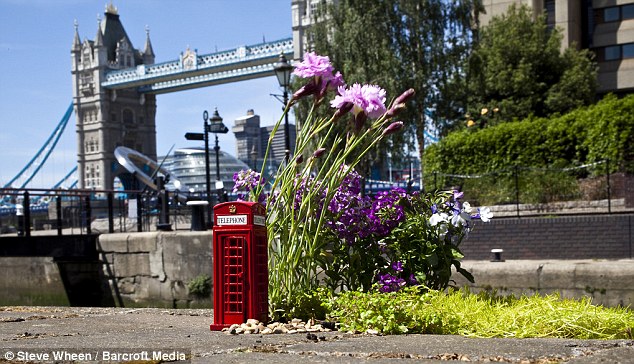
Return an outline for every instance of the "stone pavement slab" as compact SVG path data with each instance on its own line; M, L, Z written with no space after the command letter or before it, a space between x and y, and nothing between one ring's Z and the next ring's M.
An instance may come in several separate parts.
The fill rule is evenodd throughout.
M634 340L626 340L514 339L479 339L448 335L415 335L377 336L336 332L318 333L319 341L308 340L305 334L233 335L208 330L213 318L211 310L192 310L104 308L38 307L0 307L0 362L24 363L25 352L35 358L32 363L44 362L36 356L63 350L72 354L89 353L92 360L66 360L66 362L91 362L98 358L103 362L115 362L116 354L151 352L148 362L160 362L151 358L154 353L175 354L161 361L178 361L181 354L195 363L278 363L299 360L303 363L404 363L414 362L443 363L458 361L528 363L634 363ZM103 360L104 352L109 352L108 360Z

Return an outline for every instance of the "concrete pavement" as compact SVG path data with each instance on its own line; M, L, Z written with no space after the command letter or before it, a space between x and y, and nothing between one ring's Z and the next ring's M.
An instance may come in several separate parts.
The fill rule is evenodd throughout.
M137 359L148 362L170 361L185 357L196 363L276 363L300 360L304 363L407 363L411 362L442 363L456 361L530 363L634 363L634 340L616 340L612 341L555 339L475 339L458 336L426 335L375 336L337 332L318 333L318 341L307 339L306 334L234 335L210 331L209 326L213 321L212 311L207 309L155 309L40 307L10 306L0 308L0 362L21 363L30 358L29 362L40 363L47 353L52 360L53 354L64 354L67 362L83 362L87 359L109 362Z

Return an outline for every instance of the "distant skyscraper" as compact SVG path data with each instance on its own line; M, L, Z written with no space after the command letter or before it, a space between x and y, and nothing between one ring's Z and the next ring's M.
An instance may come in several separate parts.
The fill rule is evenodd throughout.
M279 163L283 162L286 154L285 141L285 137L284 126L285 125L281 124L274 135L273 140L271 144L271 148L269 152L269 158ZM290 152L292 156L294 153L294 147L296 139L296 129L294 124L289 123L289 135L291 151ZM262 132L261 133L263 142L268 143L269 138L274 129L273 125L261 128Z
M269 137L273 130L274 125L262 127L260 125L260 117L250 109L245 116L236 119L232 130L236 138L236 150L237 158L251 166L254 164L254 158L259 164L264 157L268 143ZM285 157L285 137L284 126L280 125L273 139L268 159L279 163L283 161ZM296 137L295 124L289 123L289 136L292 154Z
M247 115L240 117L235 120L235 124L232 128L232 132L235 134L236 140L236 154L237 158L245 162L253 159L253 152L257 158L261 158L263 155L263 150L261 141L260 120L259 115L255 115L253 110L249 108Z

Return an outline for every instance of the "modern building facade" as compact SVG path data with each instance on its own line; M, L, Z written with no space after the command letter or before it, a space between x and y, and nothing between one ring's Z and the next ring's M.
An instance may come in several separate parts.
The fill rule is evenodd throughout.
M76 116L78 179L80 188L113 189L114 178L119 176L123 182L129 184L132 180L120 167L114 156L114 150L119 146L126 146L152 158L156 159L156 131L155 126L156 100L154 95L138 93L136 89L110 90L101 87L106 71L133 67L144 64L153 64L155 57L150 40L148 30L143 52L134 48L119 18L117 9L111 4L106 7L104 18L99 21L95 39L81 42L77 24L71 50L74 112ZM127 184L126 188L133 187Z
M206 191L205 147L194 147L192 148L184 148L175 150L172 154L166 157L163 166L167 170L173 174L170 179L172 184L177 179L180 183L179 189L183 192L188 192L202 193ZM230 192L234 186L233 175L241 170L245 170L249 168L246 164L236 158L225 151L219 150L218 163L220 178L226 191ZM213 183L217 180L216 169L215 151L210 151L210 163L209 167L212 184L212 190L215 190Z
M591 50L595 53L599 69L598 81L599 85L598 94L605 94L610 92L619 94L634 92L634 0L483 0L486 13L481 15L480 20L482 26L486 25L492 17L505 13L511 4L525 4L532 8L535 15L546 13L548 24L562 29L563 37L563 47L568 47L574 44L578 47Z

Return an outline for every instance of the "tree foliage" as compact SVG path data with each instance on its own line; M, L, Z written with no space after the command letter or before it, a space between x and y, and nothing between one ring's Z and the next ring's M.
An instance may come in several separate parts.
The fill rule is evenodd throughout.
M516 165L536 167L565 166L572 164L580 164L591 163L609 159L611 171L634 172L634 123L630 117L634 112L634 95L619 99L614 96L607 96L595 105L581 108L555 118L529 118L519 121L503 123L480 130L464 130L452 133L441 141L427 149L424 162L428 167L428 171L437 171L445 173L479 174L497 170L511 168Z
M463 109L466 101L464 97L464 83L458 82L465 79L461 66L465 62L471 43L473 25L481 8L480 0L341 0L336 4L323 7L316 17L321 20L309 32L315 52L328 56L337 69L341 71L347 83L375 83L386 89L389 99L410 88L416 89L416 95L411 105L399 116L406 124L406 133L396 135L382 144L374 158L377 164L390 150L393 160L399 160L404 156L406 146L412 149L416 139L422 152L424 145L424 131L427 123L431 122L442 128L451 120L456 120L457 110ZM297 108L296 113L300 119L307 113L308 106Z
M474 48L469 60L468 69L469 78L468 83L469 95L468 114L475 116L479 115L482 109L499 108L499 113L495 120L478 120L489 123L499 120L521 119L531 114L540 117L569 111L583 105L587 105L593 102L597 83L597 69L588 50L577 50L574 45L561 52L562 35L558 28L549 28L543 15L534 20L531 10L525 5L517 7L513 4L505 15L493 17L489 24L482 28L479 41Z

